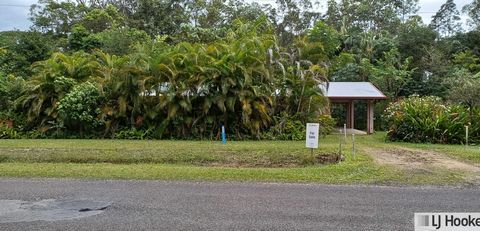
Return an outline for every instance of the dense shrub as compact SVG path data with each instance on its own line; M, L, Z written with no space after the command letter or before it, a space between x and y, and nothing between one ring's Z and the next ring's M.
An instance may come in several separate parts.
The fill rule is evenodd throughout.
M153 130L151 129L144 130L135 128L126 128L118 131L114 134L114 138L117 139L123 139L138 140L151 139L152 137Z
M469 133L470 139L469 137L469 142L476 143L480 143L480 108L473 108L470 112L470 124Z
M25 116L14 112L12 110L8 110L11 108L6 108L6 110L0 110L0 139L14 139L23 138L23 131L22 131L25 126L25 122L26 120Z
M0 124L0 139L15 139L20 138L20 136L18 132L13 128L9 126L6 124Z
M92 129L102 125L102 121L99 117L100 113L100 109L98 105L100 101L100 93L97 86L90 82L86 82L74 87L72 91L67 94L60 102L58 109L59 115L61 120L67 128L74 129L80 129L80 131L87 129Z
M3 112L10 111L10 110L14 104L13 101L20 96L22 90L24 86L25 82L22 78L13 76L14 75L4 75L4 74L0 72L0 111Z
M335 119L333 118L329 115L321 115L315 122L319 123L320 125L320 134L323 136L325 136L331 133L333 130L336 123Z
M472 109L459 105L445 105L439 98L431 96L425 97L412 96L403 100L390 104L386 110L383 118L387 125L389 130L387 134L388 139L394 141L402 141L420 143L465 143L465 126L470 126L469 134L471 142L477 142L480 140L478 119L480 119L480 110L476 109Z
M287 114L283 113L279 116L274 117L275 122L275 126L272 126L268 131L263 133L261 137L262 139L277 140L305 140L306 130L306 124L297 118L299 116L289 117ZM331 133L335 125L335 120L329 115L321 115L315 120L311 123L320 123L320 134L324 136Z
M262 139L277 140L301 140L305 139L305 124L298 120L294 118L290 118L282 116L279 116L274 118L277 122L268 131L263 133L261 136Z

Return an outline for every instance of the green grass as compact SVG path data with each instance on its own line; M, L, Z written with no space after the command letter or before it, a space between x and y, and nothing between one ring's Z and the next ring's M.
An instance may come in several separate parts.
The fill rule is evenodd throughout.
M225 146L218 142L204 141L140 141L118 140L1 140L0 145L0 162L21 163L102 163L125 164L153 163L162 164L184 164L200 166L228 166L261 167L302 166L314 165L317 161L315 156L336 154L337 150L334 144L325 145L311 154L310 150L306 149L303 142L284 141L272 142L252 141L230 142Z
M420 172L408 172L389 166L381 166L374 163L373 159L363 152L362 147L372 147L377 148L411 146L410 144L398 143L385 143L381 134L371 136L357 136L357 151L355 159L352 155L350 138L343 150L346 160L339 164L316 165L314 155L334 153L338 151L339 136L328 136L320 140L320 148L315 151L313 157L303 141L246 141L230 142L226 145L211 141L141 141L119 140L0 140L0 177L39 177L105 179L150 179L173 180L245 181L278 182L313 182L335 184L349 184L353 183L370 184L457 184L465 182L466 173L441 170L431 170Z
M449 172L433 175L407 175L387 167L382 167L363 162L364 163L343 163L336 165L332 165L316 167L290 168L240 168L208 167L156 164L79 164L57 163L0 163L0 177L30 177L73 178L96 179L142 179L171 180L196 180L219 181L249 181L272 182L310 182L334 184L380 184L384 185L393 184L457 184L463 180L463 174Z

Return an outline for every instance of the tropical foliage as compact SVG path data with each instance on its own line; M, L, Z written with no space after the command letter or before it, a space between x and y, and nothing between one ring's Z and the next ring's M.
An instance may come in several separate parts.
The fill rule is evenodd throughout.
M323 133L327 133L335 123L327 114L340 114L335 108L330 109L320 86L329 81L370 81L386 94L391 102L416 94L423 96L435 95L450 103L477 110L480 66L480 34L477 15L478 0L466 5L462 11L468 15L469 28L459 26L459 11L453 0L447 0L434 16L430 25L425 25L418 14L418 0L383 0L379 1L355 0L328 0L324 11L312 0L278 0L271 6L250 1L184 0L172 1L150 0L40 0L30 8L32 27L29 31L0 31L0 120L14 121L13 137L73 137L209 139L219 139L221 127L225 126L229 137L235 139L303 139L304 123L317 121L323 124ZM381 115L389 102L377 105L375 114ZM367 113L357 113L360 120ZM451 142L440 139L434 142Z
M296 123L303 123L309 120L313 120L321 114L326 102L318 85L326 81L323 68L308 61L300 60L298 56L281 53L276 43L276 38L269 23L263 18L248 25L237 21L226 37L213 43L203 44L181 43L170 45L160 38L154 41L137 45L131 54L118 56L109 54L99 50L91 53L81 51L70 54L54 53L51 58L33 65L34 76L28 80L22 96L17 100L18 108L27 112L29 127L39 129L44 133L63 131L67 135L77 134L81 136L85 133L95 134L98 129L102 130L102 136L114 137L116 132L128 128L143 129L150 132L152 138L170 137L175 138L207 138L212 139L218 136L221 126L225 126L229 134L237 139L257 138L273 124L275 115L282 112L290 117L296 115Z
M388 139L395 141L402 141L420 143L453 143L457 144L466 142L466 126L468 126L469 139L472 144L480 141L480 126L479 122L480 116L480 110L477 108L470 108L459 105L450 105L442 103L441 99L434 97L423 97L413 96L406 99L391 104L387 109L384 117L389 128L387 135Z
M81 134L88 129L94 129L102 125L102 120L99 118L100 110L98 106L100 102L100 93L96 85L88 81L74 87L65 97L61 99L58 105L59 121L63 123L68 129L79 130Z

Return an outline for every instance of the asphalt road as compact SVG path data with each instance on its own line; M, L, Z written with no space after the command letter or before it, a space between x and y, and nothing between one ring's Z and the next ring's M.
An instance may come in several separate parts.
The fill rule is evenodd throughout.
M357 186L339 186L312 184L235 183L140 181L93 181L50 179L0 179L0 200L12 200L35 201L47 199L91 200L108 201L112 203L103 213L83 218L50 222L45 221L6 223L0 222L0 230L188 230L413 230L413 220L414 212L480 212L480 188L417 187Z

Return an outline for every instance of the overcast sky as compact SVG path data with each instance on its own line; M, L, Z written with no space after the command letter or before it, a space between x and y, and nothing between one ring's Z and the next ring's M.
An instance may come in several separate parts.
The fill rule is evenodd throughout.
M0 0L0 31L19 29L20 30L26 30L32 25L28 18L29 6L37 2L37 0ZM429 23L432 16L440 7L446 0L419 0L420 9L419 14L423 19L425 23ZM473 0L456 0L454 1L459 9L460 10L466 4ZM276 0L246 0L252 2L254 1L262 4L267 3L274 3ZM465 16L461 18L465 20ZM325 0L321 2L327 2Z

